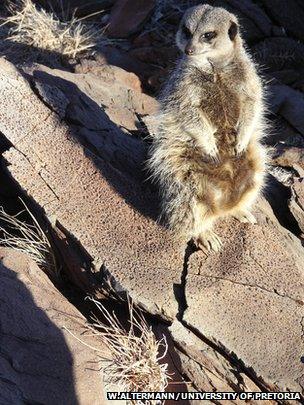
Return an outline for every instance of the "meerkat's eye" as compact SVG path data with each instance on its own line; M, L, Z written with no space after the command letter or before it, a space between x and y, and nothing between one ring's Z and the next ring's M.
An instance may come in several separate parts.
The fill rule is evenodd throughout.
M192 34L190 30L184 25L183 24L182 31L186 39L190 39L192 36Z
M207 32L203 34L202 33L201 39L204 40L204 39L206 40L210 40L216 37L217 35L218 34L214 31L209 31L211 32Z

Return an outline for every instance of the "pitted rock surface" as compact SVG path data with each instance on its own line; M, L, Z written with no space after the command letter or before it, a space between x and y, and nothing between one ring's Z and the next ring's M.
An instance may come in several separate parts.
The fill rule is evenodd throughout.
M185 322L208 339L222 347L228 353L232 352L249 368L254 364L254 372L265 381L266 385L276 389L302 391L304 366L301 359L304 348L303 324L304 310L304 277L303 254L299 256L293 245L302 250L299 240L292 240L280 233L269 223L261 223L255 226L244 224L238 225L232 220L220 228L222 237L225 242L222 251L213 257L206 257L200 252L193 254L189 261L186 288L186 299L188 307L184 317Z
M2 102L1 121L0 126L3 133L16 146L4 154L9 163L8 170L25 191L44 209L48 217L55 219L77 239L95 262L96 282L98 287L99 271L109 271L119 285L131 295L135 302L139 303L151 313L159 313L168 318L173 318L177 312L178 305L175 298L174 285L181 283L179 270L183 265L183 249L165 230L148 217L153 215L150 202L155 198L152 192L148 193L143 185L138 182L131 183L125 174L115 169L112 165L97 157L81 146L73 136L73 132L51 111L46 107L32 91L28 84L8 62L3 62L8 73L0 76ZM13 104L17 106L13 113L10 107ZM115 141L111 152L115 154Z

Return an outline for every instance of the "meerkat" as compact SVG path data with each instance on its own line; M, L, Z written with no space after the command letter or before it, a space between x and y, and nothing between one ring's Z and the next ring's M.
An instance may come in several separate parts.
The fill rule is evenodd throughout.
M222 245L221 239L213 230L213 225L217 219L231 215L242 222L256 223L256 219L250 210L263 187L267 160L267 151L261 142L265 132L263 85L253 62L245 49L236 16L224 9L207 5L200 5L188 9L182 18L176 37L176 42L183 55L171 75L159 98L160 108L156 117L157 127L153 138L148 165L159 184L162 194L162 212L167 219L169 227L176 233L195 243L199 249L219 251Z

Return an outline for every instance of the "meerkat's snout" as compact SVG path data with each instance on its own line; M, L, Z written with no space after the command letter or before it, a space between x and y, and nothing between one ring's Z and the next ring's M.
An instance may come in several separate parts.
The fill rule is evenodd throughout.
M185 54L188 55L193 55L194 53L194 48L190 45L192 44L188 45L190 44L186 45L185 50Z

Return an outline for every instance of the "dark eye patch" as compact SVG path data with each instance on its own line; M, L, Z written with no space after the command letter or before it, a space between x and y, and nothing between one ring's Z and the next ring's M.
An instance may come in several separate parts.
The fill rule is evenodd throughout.
M211 32L207 32L201 35L201 40L207 40L209 41L213 39L217 36L217 33L214 31L209 31Z
M184 25L183 24L182 31L186 39L190 39L192 36L192 34L190 30Z

